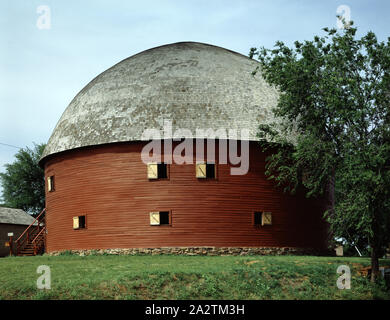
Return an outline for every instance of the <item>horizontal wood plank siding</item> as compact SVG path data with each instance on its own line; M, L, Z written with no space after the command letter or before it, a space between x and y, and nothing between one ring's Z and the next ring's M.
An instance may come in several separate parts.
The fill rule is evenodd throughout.
M181 165L173 164L169 165L169 178L162 180L147 180L147 169L140 156L144 142L131 142L91 147L60 153L51 157L45 164L45 177L55 175L55 192L46 192L47 251L78 249L133 248L204 246L229 247L299 247L322 248L326 245L326 225L322 219L323 201L305 198L302 194L295 196L284 194L278 189L264 175L265 156L256 143L250 143L250 169L246 175L238 176L230 175L230 164L217 164L217 179L196 179L195 174L195 163ZM149 215L151 211L171 211L171 226L151 226ZM272 226L253 226L253 215L255 211L263 211L272 212ZM73 217L86 215L86 229L73 230Z

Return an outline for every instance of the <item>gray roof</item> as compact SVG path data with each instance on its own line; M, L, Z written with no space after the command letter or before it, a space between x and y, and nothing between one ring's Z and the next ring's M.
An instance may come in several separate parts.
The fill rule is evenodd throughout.
M268 85L258 72L254 77L252 73L258 65L258 62L238 53L220 47L194 42L182 42L162 46L147 50L125 59L99 75L78 93L62 115L53 132L44 151L42 159L49 155L80 147L118 142L149 140L142 136L144 130L154 128L162 132L165 120L172 121L172 133L181 128L190 130L193 135L181 134L183 138L208 137L195 135L197 129L250 129L250 140L257 140L256 134L259 123L267 123L273 120L271 108L275 106L279 95L276 89ZM174 138L165 134L164 138Z
M0 224L11 224L26 225L30 225L35 219L30 215L21 209L16 209L10 208L0 207Z

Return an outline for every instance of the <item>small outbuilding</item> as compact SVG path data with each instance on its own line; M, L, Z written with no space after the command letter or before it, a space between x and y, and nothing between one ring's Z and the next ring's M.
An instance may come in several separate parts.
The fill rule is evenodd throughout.
M21 209L17 209L4 207L0 207L0 257L8 256L10 252L10 249L8 245L9 239L9 234L13 232L13 239L15 240L25 231L26 227L33 223L34 219L32 216Z

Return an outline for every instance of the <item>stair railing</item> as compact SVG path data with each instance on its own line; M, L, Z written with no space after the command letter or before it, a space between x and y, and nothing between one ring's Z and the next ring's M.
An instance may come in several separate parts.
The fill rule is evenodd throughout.
M44 223L43 225L44 218L44 214L46 210L46 208L44 208L40 213L34 220L25 230L16 241L16 254L19 255L20 251L24 246L25 244L29 243L33 231L38 230L38 233L40 233L40 227L44 228Z
M34 250L34 255L37 255L40 251L44 245L44 240L41 238L38 242L38 239L42 236L44 236L44 232L46 231L46 227L44 225L43 228L41 230L35 237L32 241Z

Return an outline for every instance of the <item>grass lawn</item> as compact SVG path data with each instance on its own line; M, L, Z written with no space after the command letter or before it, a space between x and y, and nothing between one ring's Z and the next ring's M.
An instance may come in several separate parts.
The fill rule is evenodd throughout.
M361 267L369 266L369 258L289 256L171 256L167 255L145 256L84 256L62 255L64 256L9 257L0 259L0 299L390 299L390 292L386 291L384 283L374 286L357 272ZM352 274L350 291L337 289L336 281L339 276L336 272L338 265L346 265L350 267ZM39 276L36 269L41 265L50 266L51 276L51 290L37 290L36 282ZM390 260L381 260L381 265L390 265Z

